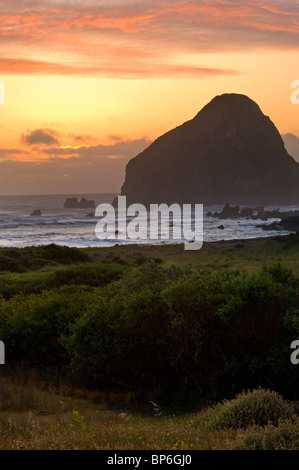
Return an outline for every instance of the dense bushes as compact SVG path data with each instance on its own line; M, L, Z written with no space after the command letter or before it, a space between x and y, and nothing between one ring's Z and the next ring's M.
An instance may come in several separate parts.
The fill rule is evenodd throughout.
M85 287L80 287L76 289L64 287L50 292L46 291L40 294L26 296L17 295L7 301L2 301L0 308L0 336L6 347L6 356L10 365L21 362L35 368L50 370L70 360L67 351L63 345L63 337L69 333L71 325L80 317L85 306L94 295L93 290Z
M166 400L180 397L188 401L197 397L215 399L233 396L244 389L260 386L273 389L297 398L298 371L290 362L290 345L299 332L299 281L281 265L266 267L252 275L227 270L210 273L189 268L163 268L152 261L138 267L91 263L61 268L40 274L33 280L34 273L18 275L16 287L9 276L3 277L2 291L6 299L0 303L0 338L5 341L9 362L24 360L30 365L51 368L63 364L64 368L78 383L94 387L133 389L139 395L147 394ZM21 280L27 277L28 285L21 287ZM13 295L21 289L24 295Z
M87 254L78 249L65 246L61 246L53 244L35 247L13 248L0 248L0 271L18 272L22 273L28 271L28 269L37 269L49 265L71 264L75 263L88 262L89 258Z
M24 274L4 274L0 275L0 297L7 299L20 293L27 295L34 293L40 293L43 291L66 285L78 286L82 285L99 287L110 283L115 280L119 279L126 271L126 267L116 264L84 263L83 264L64 267L60 267L54 270L38 272L31 272Z
M262 385L267 387L280 384L284 375L286 387L292 381L294 370L290 371L288 379L286 372L290 370L289 351L291 339L295 332L290 335L285 324L286 313L298 303L298 281L282 267L274 267L250 276L245 274L226 272L210 274L196 273L191 277L181 279L162 292L172 316L171 329L172 342L171 347L172 360L178 371L185 374L186 380L192 379L199 389L209 389L209 393L233 393L243 388L251 388Z
M186 270L167 270L148 264L129 274L105 292L105 301L92 306L74 326L69 340L74 370L87 383L96 381L95 375L90 375L91 370L95 371L98 379L102 381L109 368L109 381L126 383L126 379L137 384L143 379L156 384L165 391L180 390L183 394L194 393L217 399L224 395L232 396L238 391L259 386L274 387L280 390L296 393L297 370L290 363L290 344L296 335L294 326L290 327L290 314L294 322L297 315L295 308L298 304L298 283L291 273L280 266L265 268L257 274L249 275L233 272L206 273ZM84 341L90 334L93 342ZM83 356L85 367L81 362Z

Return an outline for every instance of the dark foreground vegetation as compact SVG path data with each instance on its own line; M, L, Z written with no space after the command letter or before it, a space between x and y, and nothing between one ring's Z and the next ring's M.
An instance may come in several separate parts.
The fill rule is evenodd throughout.
M120 437L119 444L111 443L112 448L201 448L269 448L277 441L278 448L299 448L299 425L297 421L297 411L299 367L290 362L292 340L299 339L299 283L298 272L299 236L294 235L270 240L253 241L242 244L229 243L207 244L197 252L184 252L183 246L137 247L80 250L57 246L17 249L0 249L0 338L6 345L6 365L1 367L1 410L18 412L19 394L33 396L31 406L20 404L22 416L28 411L50 413L40 397L54 387L58 395L64 387L71 396L77 389L98 397L107 412L117 396L146 412L151 412L171 439L147 443L142 430L142 444L133 439L131 445ZM58 413L60 432L87 425L76 407L71 418L67 415L65 428ZM92 420L89 430L90 444L81 437L79 447L97 448L96 423ZM136 416L127 411L122 426L133 427ZM29 430L24 438L30 448L37 446ZM41 384L39 393L28 387L33 379ZM6 434L5 447L9 447L13 434ZM187 440L182 438L186 425L190 434ZM180 437L174 430L176 426L181 426ZM13 388L15 400L8 402ZM179 415L175 426L173 414ZM2 432L8 422L4 418ZM255 390L246 395L243 390ZM224 400L232 400L214 406ZM229 438L231 444L224 444Z
M223 402L201 409L197 412L181 414L165 414L162 408L153 402L151 411L142 414L133 408L127 410L114 408L102 403L99 394L89 392L88 398L80 391L73 390L71 395L64 389L59 392L38 388L31 383L25 386L17 385L16 381L2 380L0 384L0 449L39 449L43 450L70 449L92 449L115 450L124 449L149 450L299 450L299 419L296 404L288 402L275 392L269 390L259 389L238 395L235 399Z

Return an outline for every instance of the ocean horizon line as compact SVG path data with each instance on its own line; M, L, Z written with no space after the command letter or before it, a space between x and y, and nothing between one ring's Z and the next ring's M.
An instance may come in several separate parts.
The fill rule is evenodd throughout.
M95 195L99 195L103 194L112 195L121 194L117 192L76 192L74 193L46 193L26 194L0 194L0 197L30 197L30 196L34 197L43 196L41 197L50 196L68 196Z

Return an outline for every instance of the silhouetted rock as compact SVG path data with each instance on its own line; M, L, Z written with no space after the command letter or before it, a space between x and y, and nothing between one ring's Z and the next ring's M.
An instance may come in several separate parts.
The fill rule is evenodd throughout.
M270 224L264 224L256 227L262 228L263 230L270 231L282 231L285 229L279 224L281 223L274 222Z
M41 216L41 212L38 208L38 210L34 210L30 215L31 216Z
M258 208L245 207L240 210L239 206L231 206L228 202L224 207L220 213L216 212L212 213L210 212L206 214L220 219L233 218L242 218L267 221L268 219L275 218L280 219L284 216L291 215L293 212L286 214L281 213L279 209L264 211L264 208L262 206ZM258 209L258 214L255 214L257 208ZM263 210L261 213L261 208Z
M250 219L253 215L253 211L254 212L252 208L248 207L243 208L240 212L240 217L250 217Z
M268 211L264 211L263 216L267 217L268 218L281 218L282 215L278 209L276 210Z
M66 209L79 208L94 208L95 206L95 202L92 200L88 200L82 197L80 201L77 200L79 199L75 197L73 198L67 198L64 204L64 208Z
M126 196L128 205L136 202L148 205L152 203L183 203L224 204L229 200L231 204L250 205L294 204L299 202L299 165L287 152L280 134L269 118L262 113L258 105L246 96L238 94L225 94L216 97L201 110L194 118L160 137L141 153L129 161L126 168L126 175L121 194Z
M287 216L282 219L279 224L283 229L290 231L299 231L299 216L297 215L289 215L291 216Z
M224 228L224 226L222 225L220 225L216 228L221 229L223 230Z
M221 219L226 218L236 218L240 216L240 211L239 213L240 207L238 206L230 206L230 204L228 202L224 207L222 211L219 215L220 220Z

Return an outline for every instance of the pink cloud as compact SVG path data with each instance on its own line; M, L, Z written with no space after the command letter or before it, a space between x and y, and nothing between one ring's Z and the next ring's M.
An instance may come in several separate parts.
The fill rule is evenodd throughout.
M136 1L120 2L77 2L56 4L50 1L43 3L31 1L15 2L8 3L0 0L0 32L2 53L1 72L14 73L99 74L109 76L139 77L168 75L203 76L212 72L197 64L192 67L183 61L177 65L172 65L178 55L212 52L250 50L253 43L255 48L299 48L299 5L295 2L276 0L245 0L238 2L231 0L190 0L168 1L157 0L141 2ZM220 70L215 73L231 73L231 71ZM41 57L49 58L44 61Z
M141 78L147 77L170 76L195 76L200 77L218 75L235 75L239 72L230 69L212 68L197 66L192 66L181 64L171 64L162 62L151 63L133 58L134 59L122 62L109 61L109 60L97 63L74 62L68 65L63 63L40 61L28 59L15 59L5 58L0 60L0 74L7 74L56 75L93 75L110 77Z

